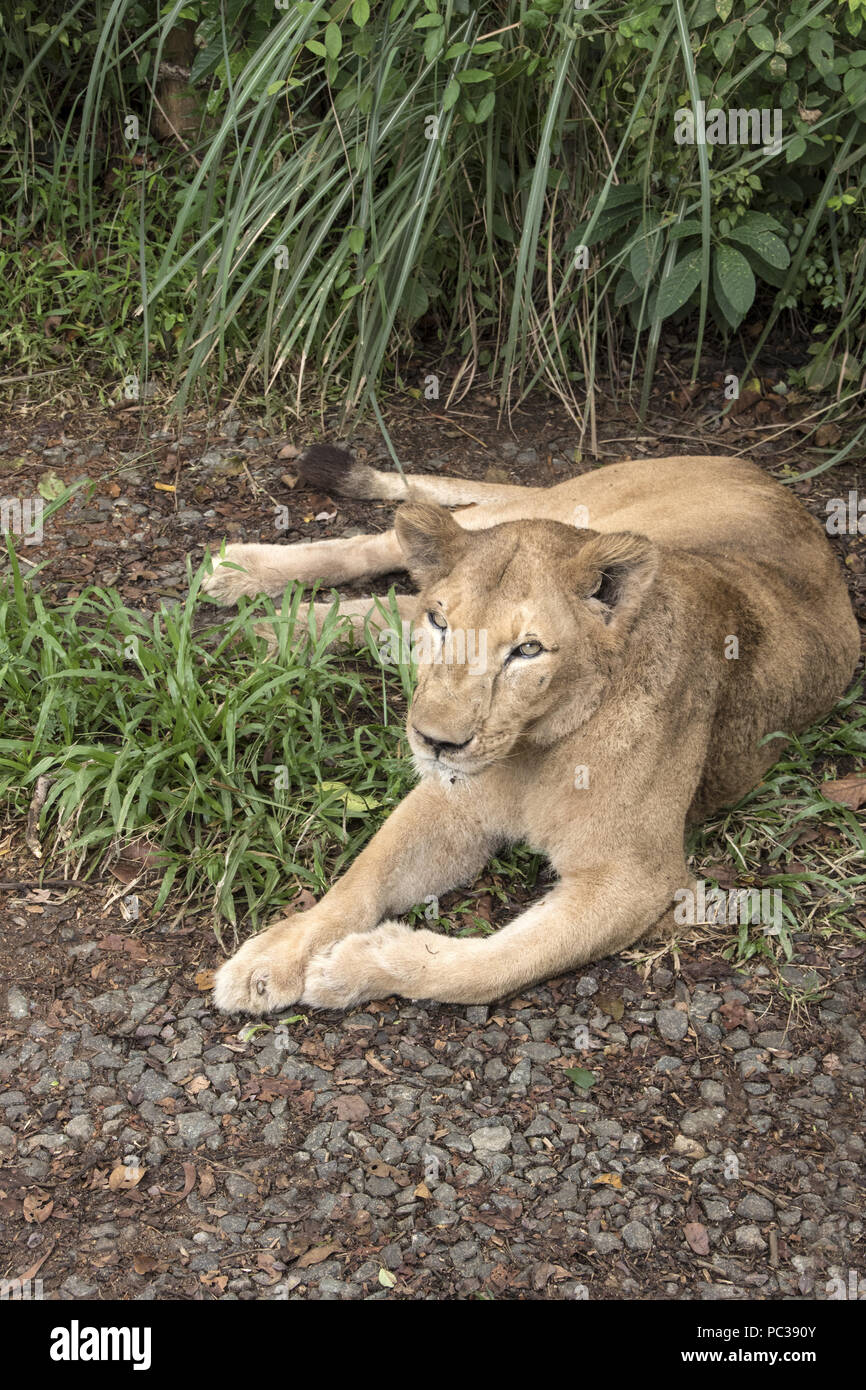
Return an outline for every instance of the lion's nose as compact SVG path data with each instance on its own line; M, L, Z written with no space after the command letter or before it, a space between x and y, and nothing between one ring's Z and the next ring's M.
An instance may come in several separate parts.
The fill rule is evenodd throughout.
M465 748L472 740L473 735L462 742L458 743L440 739L419 729L417 725L413 725L414 731L424 744L428 746L438 757L442 753L455 753Z

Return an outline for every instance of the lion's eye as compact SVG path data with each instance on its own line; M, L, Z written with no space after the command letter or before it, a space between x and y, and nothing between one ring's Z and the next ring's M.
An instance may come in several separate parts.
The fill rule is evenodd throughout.
M535 640L531 640L520 645L513 650L512 655L527 658L535 657L541 653L544 649L540 641Z
M448 626L442 615L428 610L427 615L428 620L438 631L446 631Z

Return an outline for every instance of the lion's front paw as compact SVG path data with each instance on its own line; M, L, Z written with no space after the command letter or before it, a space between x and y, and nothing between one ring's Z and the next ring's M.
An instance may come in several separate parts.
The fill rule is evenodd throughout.
M214 1002L219 1009L228 1012L241 1011L256 1014L266 1013L295 1003L300 998L306 965L309 958L309 947L299 923L288 926L280 924L248 940L233 957L217 970L214 985Z
M407 993L405 971L400 967L413 955L414 933L407 925L397 922L388 922L371 931L349 935L328 950L313 957L307 968L300 1003L318 1008L347 1008L369 999L379 998L395 993Z
M259 585L253 573L245 562L244 553L251 548L243 544L228 544L223 555L213 557L213 572L204 578L201 585L201 593L214 602L229 605L236 603L240 595L253 596L259 593Z

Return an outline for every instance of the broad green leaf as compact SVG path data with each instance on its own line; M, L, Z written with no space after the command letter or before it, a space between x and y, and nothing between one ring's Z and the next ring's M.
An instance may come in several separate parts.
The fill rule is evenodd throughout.
M351 16L353 21L359 28L363 28L367 24L370 14L369 0L354 0L352 7Z
M701 280L701 248L696 248L675 265L670 274L661 282L658 292L654 317L656 320L666 318L675 312L686 303Z
M747 228L756 232L765 230L774 232L781 236L787 235L787 228L775 218L767 214L750 211L740 220L738 227Z
M740 225L730 231L729 239L749 247L763 260L770 265L784 270L790 263L790 255L783 241L770 231L757 231L747 226Z
M65 483L55 472L47 472L42 474L37 484L37 490L46 501L54 501L62 496L66 487Z
M376 798L369 796L363 797L355 793L344 783L337 781L329 781L318 784L323 793L333 793L335 798L343 804L348 814L353 815L365 814L369 810L376 809L380 803Z
M846 73L843 80L843 85L845 93L852 105L858 105L866 99L866 70L850 68Z
M716 5L716 0L698 0L698 4L689 18L690 27L695 28L708 22L715 17L717 12Z
M629 264L632 276L636 283L643 286L651 279L657 265L660 252L661 241L659 232L655 229L648 229L634 243L631 249L629 257Z
M338 25L332 21L326 27L324 35L324 39L326 51L329 57L333 59L339 56L342 48L342 37Z
M824 28L812 30L808 43L808 54L811 61L822 75L830 71L834 52L833 38Z
M744 316L753 303L756 288L754 274L745 256L734 247L724 244L717 249L714 262L721 288L728 302L737 314Z
M789 143L786 149L786 162L790 164L800 159L806 150L806 141L801 135L795 135Z
M624 269L617 282L615 292L614 301L617 308L623 307L635 299L642 293L641 288L635 281L628 269Z
M758 49L764 52L772 53L775 48L775 41L773 35L767 27L761 24L757 24L750 27L748 31L750 37L752 41Z
M488 90L481 100L478 104L476 115L476 122L480 124L489 118L495 107L496 103L496 93Z
M679 240L697 234L701 234L702 226L698 220L694 219L687 219L683 222L671 225L668 229L668 237L672 240Z
M429 32L425 41L423 50L425 60L428 65L434 62L444 45L444 32L441 27Z
M733 0L715 0L715 9L718 16L723 22L727 22L732 12L733 6Z
M459 97L460 93L460 86L458 81L452 78L448 83L443 94L442 105L444 112L452 108Z
M587 1090L594 1085L597 1079L596 1074L583 1068L574 1067L565 1069L565 1075L580 1089Z

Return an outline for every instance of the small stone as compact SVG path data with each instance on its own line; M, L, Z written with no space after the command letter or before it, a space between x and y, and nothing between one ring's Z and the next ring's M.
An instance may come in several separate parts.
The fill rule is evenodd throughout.
M681 1041L685 1037L688 1027L688 1017L686 1013L680 1010L672 1008L662 1008L656 1016L656 1024L661 1035L666 1041L673 1042Z
M84 1114L73 1117L65 1127L65 1131L71 1138L83 1141L90 1139L93 1134L93 1125L89 1116Z
M622 1242L620 1236L612 1232L599 1232L590 1236L594 1248L603 1254L615 1252L621 1249Z
M761 1252L767 1249L767 1244L757 1226L751 1224L738 1227L734 1233L735 1241L740 1248L755 1252Z
M472 1144L476 1152L482 1155L500 1153L504 1152L509 1146L511 1142L511 1133L505 1126L493 1126L477 1130L471 1135Z
M696 1140L683 1134L678 1134L674 1140L673 1148L675 1153L694 1159L699 1159L705 1157L707 1151Z
M629 1249L637 1251L648 1251L652 1248L653 1240L651 1231L640 1221L631 1221L622 1228L622 1237Z
M708 1219L713 1222L718 1222L725 1221L731 1218L732 1214L729 1204L725 1200L714 1198L702 1198L701 1203Z
M717 1128L725 1118L727 1114L726 1109L720 1106L712 1106L686 1112L681 1118L681 1127L683 1134L693 1137L707 1133Z
M668 1073L683 1068L684 1064L683 1060L679 1057L672 1055L664 1055L657 1060L654 1066L654 1070L663 1073Z
M774 1205L767 1198L755 1193L749 1193L736 1205L736 1211L738 1215L756 1220L771 1220L775 1215Z
M7 992L7 1006L11 1018L17 1022L29 1017L30 1007L29 1001L20 989L13 986Z
M476 1005L467 1007L466 1012L466 1016L467 1022L475 1025L479 1025L484 1023L488 1020L489 1008L485 1005Z
M212 1136L219 1132L219 1126L209 1114L198 1112L185 1112L177 1116L177 1130L179 1136L188 1147L196 1147Z
M724 1086L718 1082L713 1080L706 1080L701 1085L700 1092L701 1098L710 1104L724 1105L726 1097Z

